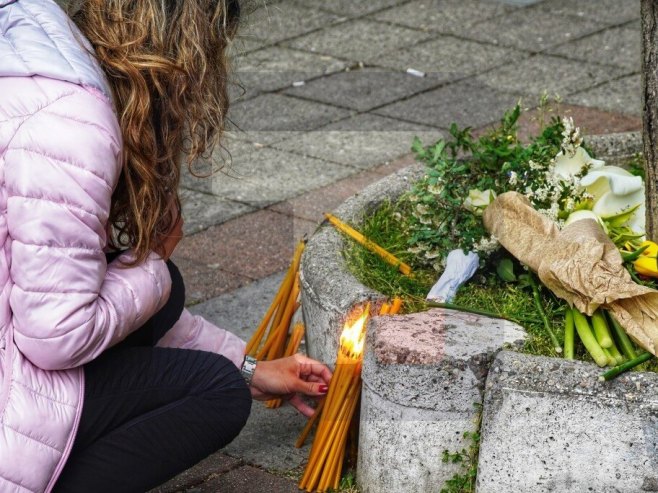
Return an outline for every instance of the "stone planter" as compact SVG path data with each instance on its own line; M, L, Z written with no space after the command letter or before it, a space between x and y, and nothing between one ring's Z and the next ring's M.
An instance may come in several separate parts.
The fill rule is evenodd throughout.
M405 492L433 492L456 472L458 466L441 463L443 449L459 450L467 445L462 437L463 431L474 431L477 410L473 405L482 402L485 379L491 360L504 343L514 344L522 342L525 336L522 327L492 319L453 311L434 310L430 312L396 317L373 317L369 325L364 363L358 475L360 487L364 493ZM377 305L384 297L359 283L349 272L342 256L345 240L331 226L323 225L308 242L300 270L302 305L306 328L307 351L313 357L330 365L335 361L339 337L346 316L354 306L370 301ZM387 200L396 200L422 172L422 167L414 166L401 171L371 186L342 205L335 213L344 220L357 223Z
M550 442L552 433L577 437L591 464L606 467L612 459L618 459L614 474L641 474L644 489L658 483L650 471L656 464L656 432L650 429L657 419L653 394L655 375L647 376L633 394L632 404L622 405L630 384L613 383L622 388L614 394L620 401L610 406L609 396L596 381L597 367L582 363L503 352L497 361L496 374L487 378L492 361L502 347L523 343L525 334L522 328L509 322L447 310L434 310L424 313L393 317L375 317L370 320L364 360L359 453L357 479L363 493L436 493L457 470L457 466L441 462L442 450L457 451L468 446L462 432L475 429L476 403L485 403L478 482L478 491L509 491L582 491L590 478L584 465L581 479L571 477L579 472L568 464L576 455L556 453L555 447L538 445ZM384 296L362 285L349 272L342 255L346 240L330 226L322 225L307 244L300 271L302 305L306 328L307 350L312 357L333 365L345 317L354 306L370 301L379 304ZM397 200L422 173L422 166L415 165L379 181L344 203L334 213L343 220L358 224L384 202ZM637 133L588 138L589 145L611 164L623 165L642 147ZM572 414L593 414L595 409L604 409L607 422L614 417L614 423L603 428L615 436L624 438L627 449L617 450L610 443L604 453L613 458L596 462L601 431L588 434L583 420L571 419ZM516 401L506 387L515 373L504 365L535 367L547 365L548 371L534 379L532 373L520 383ZM537 427L528 441L517 435L529 428L519 407L526 400L543 412L537 419L552 426ZM588 375L587 399L577 385L561 384L562 375ZM559 394L563 408L573 404L574 409L551 418L551 394ZM597 491L632 491L627 489L614 490L611 474L602 474ZM561 438L558 443L568 447L568 438ZM550 471L542 471L542 464L550 463ZM630 454L633 442L641 445ZM526 460L529 453L541 459ZM629 479L624 485L640 484ZM578 487L567 488L570 481Z

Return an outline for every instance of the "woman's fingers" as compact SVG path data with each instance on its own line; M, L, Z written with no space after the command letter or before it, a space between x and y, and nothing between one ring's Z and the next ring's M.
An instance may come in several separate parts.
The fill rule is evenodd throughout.
M332 376L332 373L327 366L320 363L312 359L300 354L296 354L295 357L300 366L300 376L303 378L310 379L310 377L319 377L324 383L329 384Z
M297 395L292 396L289 401L292 406L296 408L299 412L306 416L310 418L315 413L315 409L306 403L300 396L296 394Z

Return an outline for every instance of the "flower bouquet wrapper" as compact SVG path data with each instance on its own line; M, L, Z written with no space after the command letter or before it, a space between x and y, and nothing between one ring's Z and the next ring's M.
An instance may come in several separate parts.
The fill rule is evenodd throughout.
M598 307L610 310L628 334L641 346L656 356L658 349L658 291L636 284L624 267L621 255L613 243L596 221L589 219L579 220L560 230L555 222L535 210L527 198L517 192L507 192L496 198L486 209L483 216L484 224L489 233L496 237L504 248L535 272L546 287L583 313L591 316Z

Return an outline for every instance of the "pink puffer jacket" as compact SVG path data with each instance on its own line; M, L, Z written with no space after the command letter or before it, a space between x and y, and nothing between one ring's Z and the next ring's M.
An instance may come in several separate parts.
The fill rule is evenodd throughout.
M83 399L83 372L81 367L140 326L166 301L171 283L165 263L153 253L144 264L130 269L121 268L116 261L107 266L104 253L110 197L120 174L121 138L108 87L99 65L81 45L82 38L63 11L51 0L0 0L0 492L49 492L64 465L75 436ZM181 319L158 345L209 350L224 354L238 365L242 360L244 342L185 311Z

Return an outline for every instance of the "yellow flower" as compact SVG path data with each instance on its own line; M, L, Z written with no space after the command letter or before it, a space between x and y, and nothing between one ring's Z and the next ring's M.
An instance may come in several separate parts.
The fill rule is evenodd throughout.
M658 244L650 241L645 241L639 246L642 247L647 246L647 249L643 251L641 255L634 262L634 267L638 274L653 277L658 277Z

